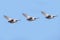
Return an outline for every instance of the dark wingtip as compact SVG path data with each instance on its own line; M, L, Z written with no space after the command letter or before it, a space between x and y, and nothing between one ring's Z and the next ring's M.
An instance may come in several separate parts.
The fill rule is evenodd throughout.
M41 11L41 13L44 13L44 11Z

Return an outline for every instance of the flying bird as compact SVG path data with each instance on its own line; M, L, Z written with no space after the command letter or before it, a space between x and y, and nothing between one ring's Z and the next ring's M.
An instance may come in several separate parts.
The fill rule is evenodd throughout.
M48 14L43 11L40 12L46 17L44 18L51 19L52 19L56 17L56 16Z
M30 21L35 21L37 18L38 20L38 18L30 16L24 13L23 12L23 16L26 17L27 20Z
M4 19L5 17L7 19L9 23L16 23L17 21L21 21L20 20L12 18L9 17L4 15Z

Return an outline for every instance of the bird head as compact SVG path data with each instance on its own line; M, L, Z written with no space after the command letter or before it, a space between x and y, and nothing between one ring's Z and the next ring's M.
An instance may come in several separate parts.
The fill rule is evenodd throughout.
M58 16L54 16L52 17L56 17Z
M15 21L19 21L21 20L17 20Z
M33 18L36 19L40 19L38 18Z

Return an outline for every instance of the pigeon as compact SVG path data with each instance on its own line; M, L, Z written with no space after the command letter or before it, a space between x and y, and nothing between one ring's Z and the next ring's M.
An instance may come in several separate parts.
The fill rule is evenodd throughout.
M52 19L56 17L56 16L48 14L43 11L40 12L46 17L44 18L51 19Z
M28 15L24 13L23 12L23 16L26 17L27 20L29 21L33 21L37 19L39 19Z
M15 22L19 21L21 20L11 18L7 16L3 15L5 16L3 17L7 19L9 23L17 23Z

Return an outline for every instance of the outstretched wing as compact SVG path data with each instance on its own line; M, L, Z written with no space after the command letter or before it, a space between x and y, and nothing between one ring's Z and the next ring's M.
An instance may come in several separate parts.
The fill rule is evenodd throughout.
M43 11L40 12L45 16L46 16L50 15L48 14Z
M23 16L27 17L25 18L30 18L31 16L26 15L28 14L23 13Z
M10 20L13 19L9 17L5 15L4 15L4 18L8 19L6 20Z

